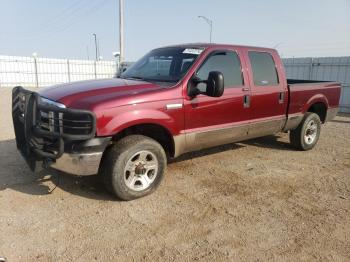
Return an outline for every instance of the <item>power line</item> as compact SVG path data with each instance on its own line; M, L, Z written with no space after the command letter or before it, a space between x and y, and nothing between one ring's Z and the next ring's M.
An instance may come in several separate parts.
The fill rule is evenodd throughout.
M39 28L35 31L35 34L42 33L46 31L51 27L57 26L61 21L65 21L73 15L78 10L82 10L84 7L84 5L79 5L85 0L79 0L74 2L70 5L61 10L60 12L53 16L49 19L42 21L37 25L35 26ZM33 32L31 31L32 32L25 31L27 32L19 32L5 33L8 34L12 34L16 35L20 34L20 36L33 36Z
M98 0L97 4L94 0L86 4L81 7L78 7L73 10L68 16L61 20L64 22L61 24L57 23L57 25L53 24L52 28L46 28L45 30L37 32L37 36L49 35L65 31L80 21L81 18L85 17L85 16L97 11L103 6L106 1L106 0L101 3ZM95 4L96 5L91 6L91 4Z
M81 8L81 6L80 4L85 0L79 0L75 1L70 5L62 10L56 15L52 17L48 20L40 24L41 25L44 27L47 27L48 25L53 24L57 21L58 21L62 20L59 18L64 18L67 14L70 15L74 14L75 12Z
M98 3L94 2L97 0L94 0L83 6L76 6L76 8L72 10L68 16L61 19L64 23L60 25L60 24L56 23L52 23L52 27L48 28L47 27L42 30L38 30L35 32L28 35L15 33L21 37L26 38L41 38L45 36L54 35L58 33L62 32L68 29L80 21L82 18L97 12L99 10L105 5L108 0L102 0L102 2L98 0ZM74 15L78 10L81 14ZM81 0L79 0L79 1L75 3L81 3ZM91 7L91 3L96 3L92 6ZM61 17L64 14L60 14Z

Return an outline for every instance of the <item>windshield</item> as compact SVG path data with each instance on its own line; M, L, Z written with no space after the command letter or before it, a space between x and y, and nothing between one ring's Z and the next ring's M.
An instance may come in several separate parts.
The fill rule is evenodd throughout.
M150 52L143 57L121 74L121 78L130 79L138 79L146 81L165 82L173 83L178 81L185 75L196 59L200 54L204 50L201 48L168 47L170 48L164 48L156 49Z

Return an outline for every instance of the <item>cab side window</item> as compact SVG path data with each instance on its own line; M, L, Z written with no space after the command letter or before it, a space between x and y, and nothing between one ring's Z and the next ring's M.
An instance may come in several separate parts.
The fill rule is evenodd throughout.
M252 69L254 81L255 86L269 86L278 85L279 82L276 67L274 61L270 53L265 52L261 52L249 51L249 57Z
M195 75L202 80L206 80L208 78L209 72L214 71L218 71L224 74L224 84L225 88L237 87L244 85L243 80L240 60L236 52L230 51L217 51L212 53L201 66ZM204 92L206 88L205 84L201 83L196 87L200 90Z

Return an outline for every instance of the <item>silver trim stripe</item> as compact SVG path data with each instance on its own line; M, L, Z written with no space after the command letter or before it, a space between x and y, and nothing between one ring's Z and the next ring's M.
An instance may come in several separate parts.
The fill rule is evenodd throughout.
M167 104L166 107L167 110L178 109L183 107L183 105L179 103L177 104Z

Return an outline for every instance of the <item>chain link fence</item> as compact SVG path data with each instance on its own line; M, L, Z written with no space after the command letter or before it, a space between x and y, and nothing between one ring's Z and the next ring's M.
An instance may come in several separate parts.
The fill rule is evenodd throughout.
M0 56L0 87L13 87L19 85L26 87L43 87L58 84L76 81L93 79L108 78L112 77L116 74L118 67L116 61L107 61L103 60L99 61L85 60L61 59L28 57L10 56Z

